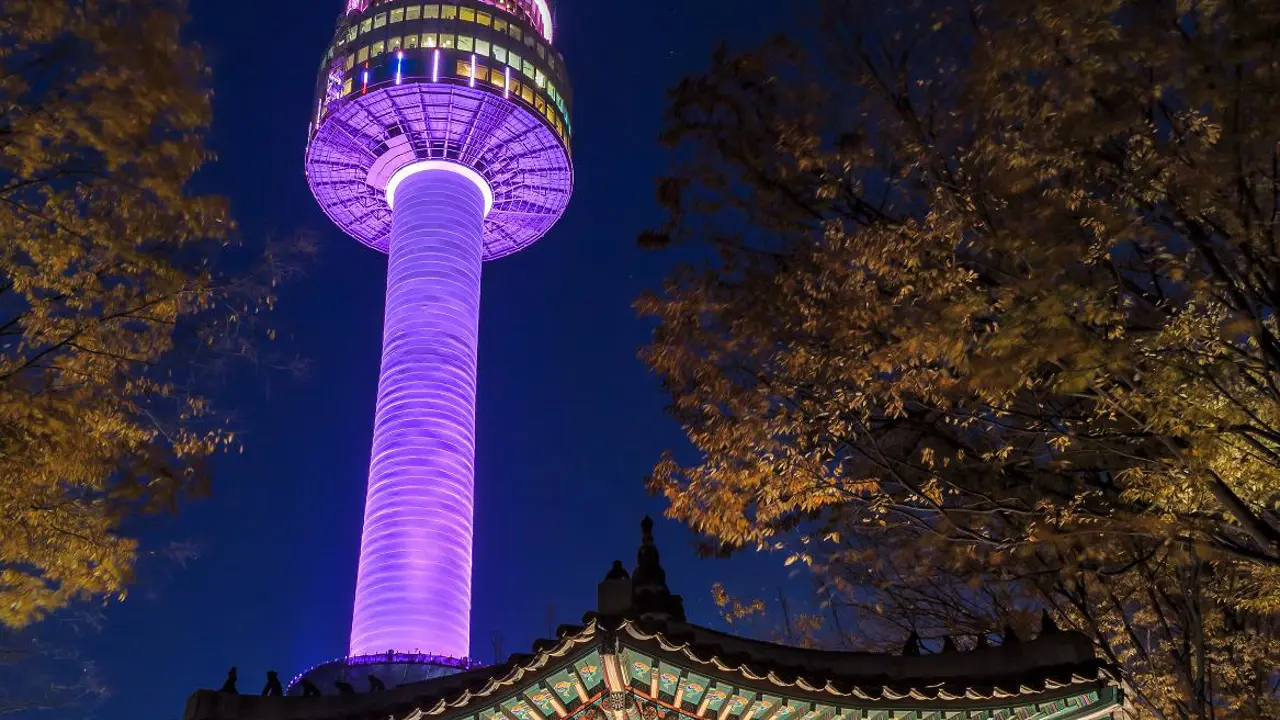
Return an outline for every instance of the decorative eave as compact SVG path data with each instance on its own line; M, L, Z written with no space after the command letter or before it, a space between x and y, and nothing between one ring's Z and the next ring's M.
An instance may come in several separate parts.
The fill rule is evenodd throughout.
M913 657L866 653L846 653L785 647L735 638L738 643L753 645L763 653L780 651L809 660L798 666L788 666L742 653L724 653L717 646L688 637L674 638L662 628L645 628L653 624L626 618L618 626L619 634L647 646L649 651L680 663L687 663L719 679L736 678L757 689L814 700L850 699L878 705L887 701L985 703L1098 688L1115 682L1113 674L1105 664L1094 659L1087 639L1074 633L1061 633L1013 646ZM1038 661L1034 667L1018 667L1004 674L973 674L973 669L995 665L1016 666L1021 662ZM718 633L682 623L676 630L687 635ZM853 665L854 672L841 671L840 665Z
M562 673L572 660L586 657L595 652L597 624L589 623L585 626L561 626L556 640L540 640L534 643L533 654L513 654L506 662L488 667L389 688L383 691L346 695L264 697L200 690L189 698L182 720L381 720L447 716L461 718L477 712L487 720L513 720L502 713L484 713L486 707L492 708L521 689L529 689ZM601 686L588 693L580 686L573 689L573 702L566 703L557 698L548 703L551 713L539 716L518 717L514 720L558 720L578 711L598 698L603 689L603 683L596 683Z
M563 628L558 642L541 642L541 648L480 685L443 697L426 699L408 714L394 714L390 720L420 720L442 716L455 720L563 720L593 713L605 700L625 694L633 697L625 712L605 708L603 717L618 720L652 719L642 708L651 704L673 720L784 720L1055 720L1108 717L1122 705L1111 670L1096 660L1042 664L1005 675L966 672L976 663L991 666L995 658L1054 660L1066 650L1079 653L1081 637L1066 633L1001 648L915 657L808 650L742 640L766 652L778 650L829 662L810 667L811 675L770 668L758 658L742 659L716 652L712 645L674 636L683 631L709 633L715 632L678 622L672 634L636 618L605 618L588 616L586 626ZM551 713L541 712L530 699L538 693L555 694L546 679L561 671L575 683L576 701L557 703ZM890 674L860 678L830 671L851 663L857 665L905 663L916 667L909 678ZM942 664L961 669L949 676L935 674ZM802 708L804 713L765 712L773 707ZM663 692L663 683L677 690Z
M464 709L482 701L504 695L504 691L515 690L529 683L535 682L549 671L559 668L559 664L553 665L554 661L573 655L592 646L597 634L597 622L593 620L585 626L562 626L558 641L540 641L535 644L533 655L513 655L504 665L508 670L500 675L491 676L478 688L464 688L458 693L426 701L413 712L405 716L401 720L411 720L448 714L452 715L451 710ZM555 713L562 718L566 713Z

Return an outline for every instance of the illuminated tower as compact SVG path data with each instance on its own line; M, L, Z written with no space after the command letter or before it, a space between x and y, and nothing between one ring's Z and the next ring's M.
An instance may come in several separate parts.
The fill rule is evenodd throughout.
M546 0L454 0L441 4L387 0L349 0L321 69L306 155L306 173L313 193L328 217L353 239L389 255L381 367L350 648L352 657L433 655L461 659L468 655L472 564L474 428L481 263L519 251L542 237L564 212L572 190L569 147L569 89L562 57L552 48L552 22Z

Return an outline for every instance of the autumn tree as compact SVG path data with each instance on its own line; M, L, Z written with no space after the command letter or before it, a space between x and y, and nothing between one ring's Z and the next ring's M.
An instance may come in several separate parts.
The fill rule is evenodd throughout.
M669 512L706 536L710 551L773 550L813 567L836 606L852 612L859 632L901 638L909 625L927 637L1037 626L1041 611L1095 639L1100 653L1120 669L1142 713L1159 719L1280 716L1280 128L1280 5L1262 0L990 0L918 1L824 0L811 34L775 40L747 53L717 52L709 69L674 88L664 139L680 160L658 189L668 220L640 240L648 246L680 246L686 262L637 306L658 325L644 358L660 377L698 455L693 464L665 456L649 482L670 501Z
M0 5L0 623L20 627L78 599L123 596L139 547L126 522L135 513L167 507L206 481L203 459L233 443L233 435L212 413L202 390L212 359L245 352L257 311L270 305L279 268L270 252L249 262L226 263L234 231L224 198L190 192L188 181L209 156L201 139L210 119L210 99L199 51L180 36L186 10L181 0L5 0Z
M78 650L76 645L86 635L97 631L101 624L100 612L75 611L59 613L53 620L16 630L0 625L0 717L19 717L40 714L46 717L63 715L82 717L96 709L109 694L102 673L95 663Z

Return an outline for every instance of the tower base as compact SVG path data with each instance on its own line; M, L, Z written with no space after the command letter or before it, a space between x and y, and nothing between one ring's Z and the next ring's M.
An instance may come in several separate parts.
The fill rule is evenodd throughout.
M409 683L419 682L480 668L482 664L467 659L427 654L393 653L384 653L375 655L360 655L337 659L314 666L294 677L284 692L289 696L299 696L303 695L302 680L306 679L325 695L332 695L338 692L335 683L342 682L349 683L358 694L371 691L370 675L379 679L388 689Z

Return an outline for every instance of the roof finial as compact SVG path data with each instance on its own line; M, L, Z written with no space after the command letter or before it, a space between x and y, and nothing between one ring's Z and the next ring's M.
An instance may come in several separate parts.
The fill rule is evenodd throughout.
M641 544L637 554L637 565L633 574L634 583L637 589L649 587L666 591L665 573L660 563L660 558L653 536L653 520L647 514L641 522L640 526L642 531Z
M677 595L673 595L667 586L665 572L660 562L660 558L653 534L654 521L647 514L641 522L641 543L637 553L637 564L632 574L634 606L642 616L663 617L684 622L684 613L682 599Z
M920 640L917 632L913 630L905 641L901 654L904 656L917 656L921 654L921 649Z

